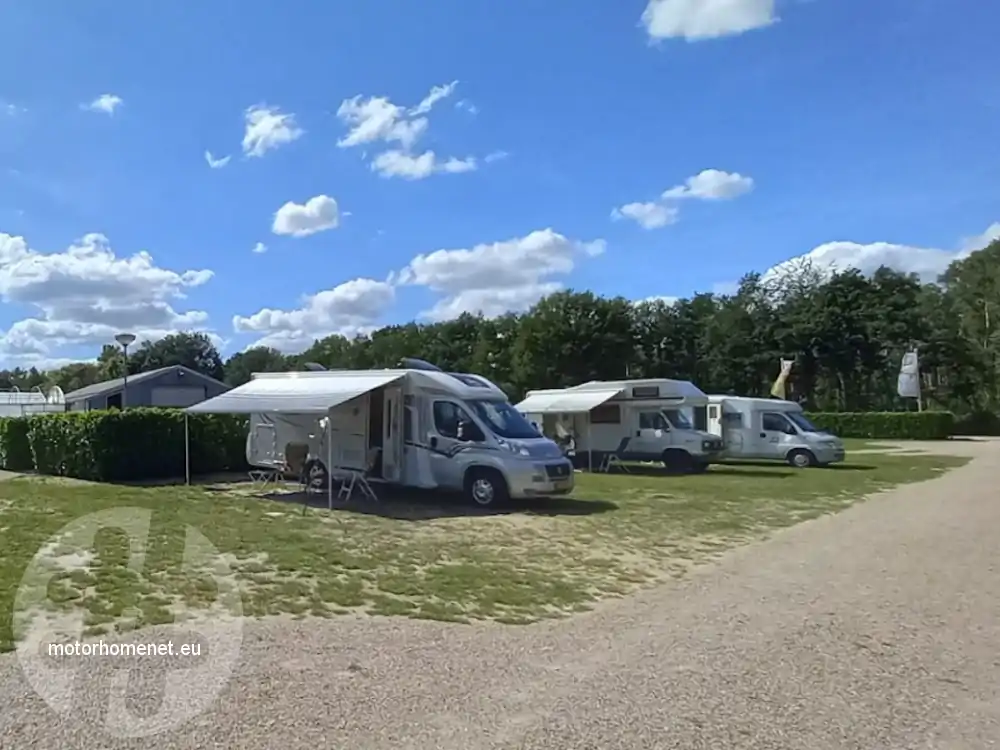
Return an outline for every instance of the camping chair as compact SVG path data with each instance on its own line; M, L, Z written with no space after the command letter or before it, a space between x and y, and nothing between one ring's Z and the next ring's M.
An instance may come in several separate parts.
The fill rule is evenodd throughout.
M623 460L630 438L625 436L620 442L615 451L604 455L598 469L599 472L609 472L612 466L616 466L625 473L631 473Z
M368 481L368 477L377 465L381 455L381 447L374 447L369 450L366 457L366 465L364 471L350 470L349 477L341 485L338 495L338 499L350 500L355 489L359 489L366 498L377 502L378 498Z

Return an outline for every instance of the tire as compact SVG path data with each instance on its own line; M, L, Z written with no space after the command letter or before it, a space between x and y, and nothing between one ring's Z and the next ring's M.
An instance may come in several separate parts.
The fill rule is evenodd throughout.
M709 468L710 464L707 462L695 461L692 466L691 473L697 474L701 474L707 472Z
M693 471L694 461L691 455L685 451L677 449L668 449L663 452L662 461L664 466L668 472L675 473L689 473Z
M304 465L302 480L307 490L318 490L325 489L328 485L330 478L327 469L321 460L317 459L311 459Z
M795 449L788 454L787 461L793 467L802 469L817 466L817 461L815 456L811 451L804 449Z
M492 507L509 500L509 491L505 479L498 470L487 468L473 468L468 470L465 476L464 486L465 496L470 503L483 508Z

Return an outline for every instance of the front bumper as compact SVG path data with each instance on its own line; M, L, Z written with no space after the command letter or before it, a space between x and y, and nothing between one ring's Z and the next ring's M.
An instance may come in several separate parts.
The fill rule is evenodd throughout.
M838 448L818 449L814 450L814 454L818 463L825 464L841 463L845 461L846 455L846 450L842 447L836 447Z
M575 474L573 464L564 458L542 462L525 463L517 472L512 472L508 478L510 496L515 499L568 494L573 491L575 484Z

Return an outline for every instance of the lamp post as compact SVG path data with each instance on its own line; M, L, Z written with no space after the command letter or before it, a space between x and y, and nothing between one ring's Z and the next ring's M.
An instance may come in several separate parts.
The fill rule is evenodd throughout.
M127 354L128 346L132 344L137 337L131 333L120 333L115 336L116 342L122 346L125 363L124 370L122 405L123 410L127 408L127 391L128 361Z

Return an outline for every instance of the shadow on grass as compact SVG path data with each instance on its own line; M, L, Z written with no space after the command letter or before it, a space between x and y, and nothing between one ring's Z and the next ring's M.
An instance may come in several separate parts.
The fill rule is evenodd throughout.
M346 502L337 498L335 488L332 510L404 521L425 521L445 518L512 515L541 516L590 516L618 510L619 506L613 502L602 500L584 500L567 497L555 497L515 500L488 507L480 507L470 504L463 496L430 490L424 491L406 488L372 485L379 498L378 502L363 499L359 493ZM329 507L328 495L324 492L273 492L260 494L258 499L294 506L303 514L313 510L327 511ZM211 492L227 492L226 486L204 488Z
M788 469L782 469L780 464L760 462L761 464L742 462L730 464L712 464L704 474L687 474L679 472L671 472L659 465L627 464L627 471L615 466L606 474L614 476L625 476L662 477L666 479L682 477L711 477L725 476L744 477L758 479L767 479L784 478L794 475L795 471ZM769 468L773 471L765 472L752 469L758 466ZM740 469L741 465L751 468L747 469Z
M786 477L802 471L871 471L877 467L864 464L844 463L806 469L788 469L778 472ZM721 470L741 467L777 468L775 467L784 465L774 461L752 460L734 460L718 465L713 465L709 472L715 473ZM753 472L744 472L748 475L752 474L762 478L774 475L755 471Z

